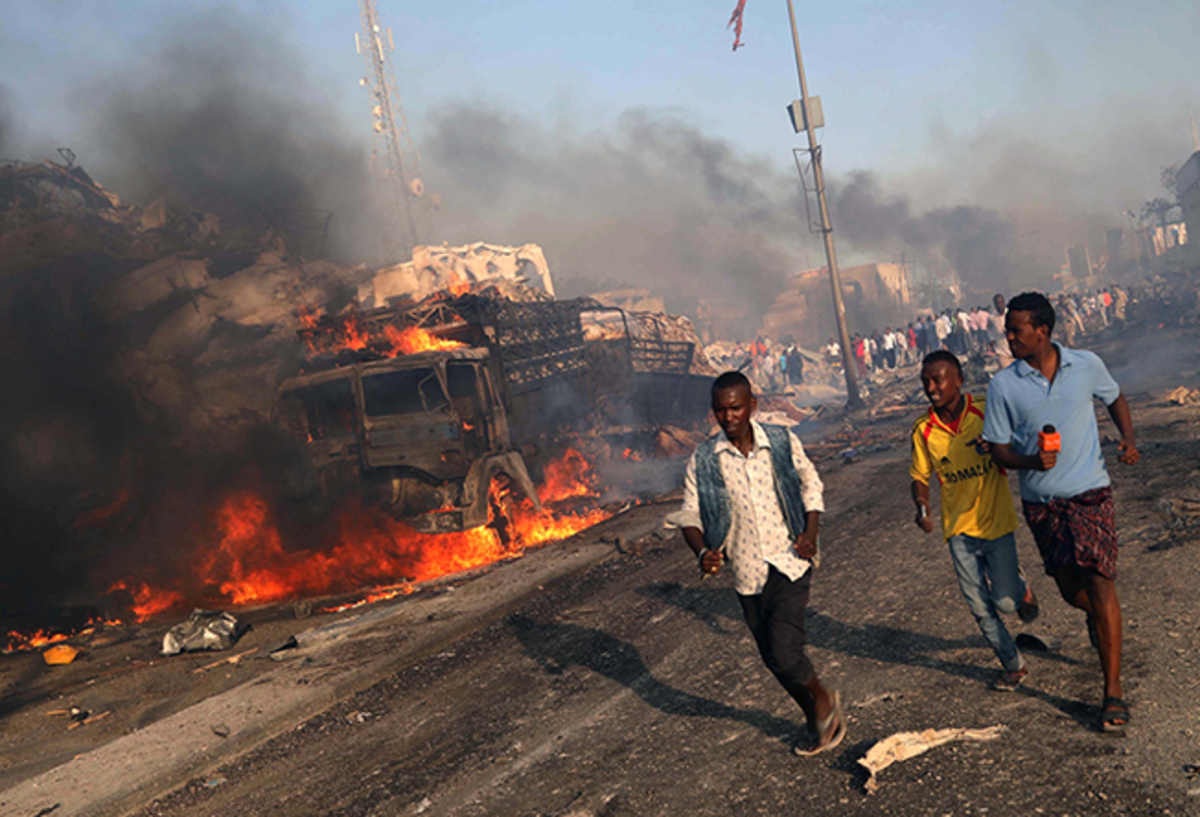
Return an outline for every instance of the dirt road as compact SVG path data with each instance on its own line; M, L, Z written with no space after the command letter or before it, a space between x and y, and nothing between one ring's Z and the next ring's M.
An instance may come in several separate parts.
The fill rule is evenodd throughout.
M1096 732L1101 675L1080 614L1066 607L1042 571L1026 527L1018 531L1019 552L1042 602L1042 618L1029 629L1058 649L1027 654L1033 672L1017 694L989 690L998 668L959 594L944 542L911 524L903 418L890 426L894 446L848 466L835 458L821 462L829 511L821 529L826 560L814 579L810 624L813 658L824 679L843 690L851 722L847 741L833 754L803 760L790 754L800 714L759 663L727 577L702 582L682 541L650 536L626 546L627 553L551 588L504 619L372 687L143 810L142 815L454 815L843 814L1200 814L1200 779L1189 779L1187 765L1200 763L1197 646L1200 641L1196 519L1171 513L1166 501L1200 491L1200 407L1167 405L1158 390L1131 396L1144 459L1135 469L1116 464L1115 432L1105 417L1100 424L1115 488L1122 549L1118 580L1126 616L1126 690L1134 720L1124 738ZM873 743L899 730L1006 725L998 741L947 745L883 771L878 794L866 795L857 761Z

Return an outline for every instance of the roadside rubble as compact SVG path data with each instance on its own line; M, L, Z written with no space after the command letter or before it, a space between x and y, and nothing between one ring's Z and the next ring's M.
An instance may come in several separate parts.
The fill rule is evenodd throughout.
M1155 507L1167 517L1169 527L1173 529L1189 528L1200 525L1200 499L1187 497L1176 497L1172 498L1162 498Z
M1166 394L1166 399L1170 402L1180 406L1197 403L1200 403L1200 389L1190 389L1185 386L1180 386Z
M858 762L870 775L863 787L868 794L875 793L879 788L878 774L891 765L920 755L934 748L951 742L966 741L989 741L997 739L1008 728L1002 724L982 729L953 728L896 733L874 744Z

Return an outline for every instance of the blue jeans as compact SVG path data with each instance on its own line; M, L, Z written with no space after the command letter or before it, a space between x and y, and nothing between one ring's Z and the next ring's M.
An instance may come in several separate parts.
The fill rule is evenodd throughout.
M1017 672L1023 664L1023 660L999 613L1014 613L1026 592L1026 585L1018 570L1018 561L1014 535L1010 533L992 541L960 534L950 538L948 542L962 593L984 636L996 654L1005 670Z

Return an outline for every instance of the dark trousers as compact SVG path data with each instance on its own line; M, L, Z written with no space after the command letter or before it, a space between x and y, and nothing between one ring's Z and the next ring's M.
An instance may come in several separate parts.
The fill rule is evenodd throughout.
M765 587L759 595L738 595L748 627L755 639L764 663L784 688L810 716L811 698L804 686L815 678L815 670L806 653L806 609L809 598L812 568L794 582L771 566Z

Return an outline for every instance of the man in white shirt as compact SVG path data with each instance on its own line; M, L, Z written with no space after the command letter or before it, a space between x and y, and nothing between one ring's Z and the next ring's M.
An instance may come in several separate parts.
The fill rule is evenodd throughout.
M955 344L957 348L956 353L965 355L970 354L971 350L970 331L970 317L965 308L960 308L956 314L953 329L956 339Z
M908 364L908 342L903 325L893 331L894 341L898 361L901 366Z
M833 338L830 338L827 344L824 348L829 363L836 366L841 361L841 351L840 344L836 342Z
M938 348L947 348L947 339L951 333L952 329L950 318L944 313L937 317L935 324L935 331L938 342Z
M795 746L796 754L813 755L836 747L845 736L846 724L839 692L822 686L805 651L807 640L805 618L812 573L819 556L817 538L820 514L824 511L822 482L798 438L783 426L762 425L750 418L758 405L747 379L738 372L726 372L713 382L712 410L723 431L700 445L690 459L685 476L683 507L666 521L682 528L685 541L696 554L704 576L716 575L727 560L732 566L736 593L765 665L804 711L813 741Z
M1005 326L1006 306L1006 300L1002 294L997 293L992 301L995 308L995 314L990 316L989 333L993 348L998 356L1000 368L1002 370L1012 364L1014 360L1008 345Z

